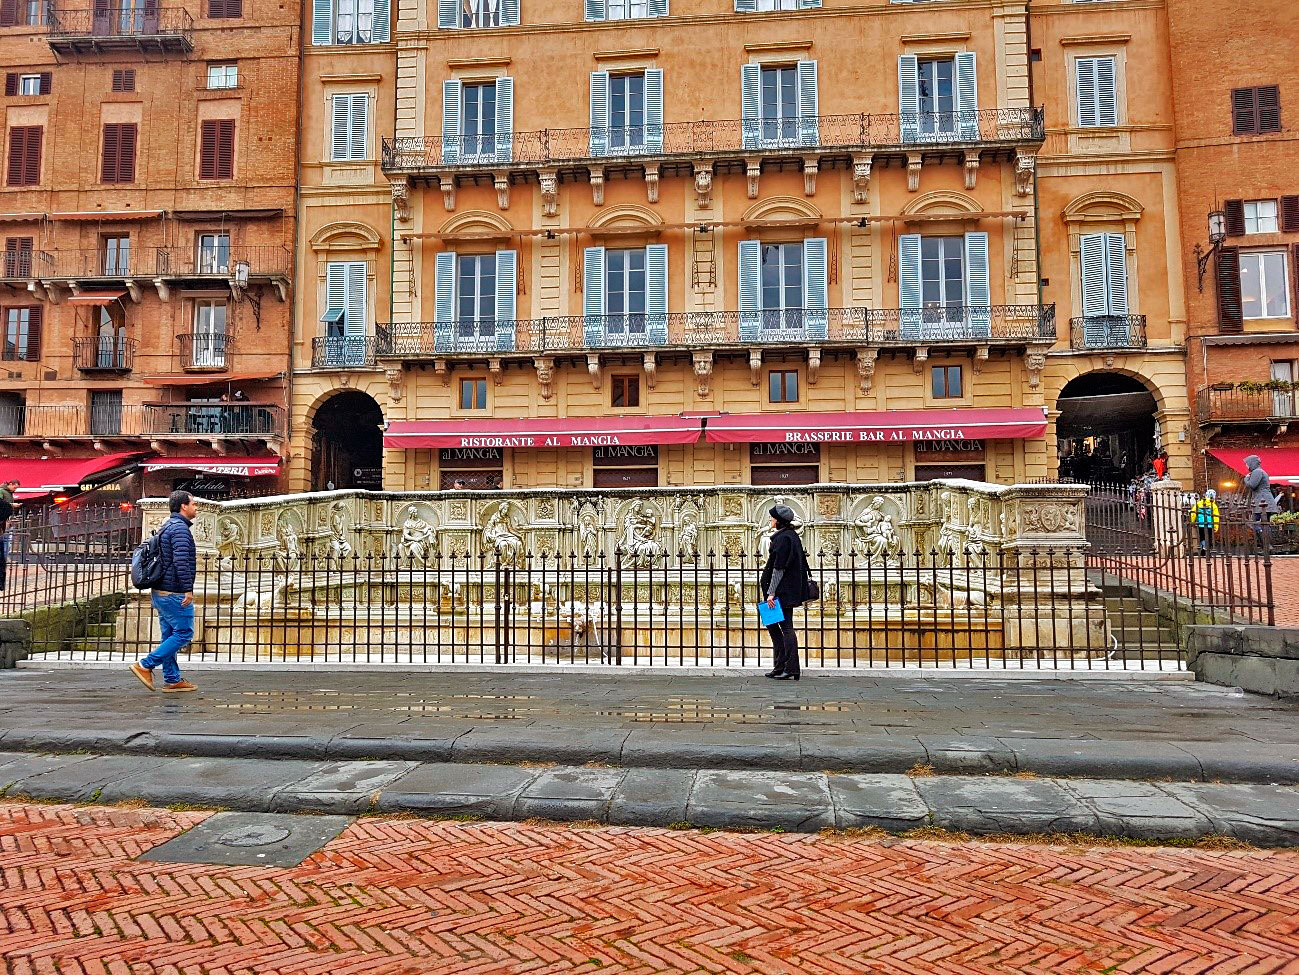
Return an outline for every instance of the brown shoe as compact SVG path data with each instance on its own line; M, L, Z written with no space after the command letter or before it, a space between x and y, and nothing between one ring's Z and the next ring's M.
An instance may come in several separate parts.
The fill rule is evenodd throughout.
M140 681L145 687L151 691L155 690L153 675L151 671L143 667L138 662L130 664L129 669Z
M164 683L160 689L163 692L186 692L199 690L196 685L183 679L174 683Z

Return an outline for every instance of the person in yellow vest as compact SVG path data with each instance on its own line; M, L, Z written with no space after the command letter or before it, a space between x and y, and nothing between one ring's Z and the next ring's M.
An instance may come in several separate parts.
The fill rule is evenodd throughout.
M1208 555L1216 532L1220 523L1220 510L1216 500L1216 490L1209 489L1202 498L1193 503L1190 514L1191 522L1198 534L1200 555Z

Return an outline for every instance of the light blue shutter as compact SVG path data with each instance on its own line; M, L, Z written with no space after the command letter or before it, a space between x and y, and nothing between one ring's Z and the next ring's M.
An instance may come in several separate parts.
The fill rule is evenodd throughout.
M510 76L496 79L496 105L495 134L496 160L502 162L512 161L513 135L513 80Z
M822 4L821 0L798 0L798 5L799 9L821 8Z
M500 0L500 22L502 26L515 26L519 25L521 21L520 0Z
M804 294L806 339L813 341L825 341L828 334L827 240L823 238L809 238L804 241Z
M1105 234L1107 275L1108 313L1115 316L1127 316L1129 312L1125 237L1121 234Z
M819 107L817 79L817 61L799 61L797 66L798 100L800 119L800 144L806 146L819 146Z
M461 157L461 107L462 83L457 80L445 80L443 86L442 161L447 162L455 162Z
M742 68L742 123L743 145L745 149L759 148L761 132L761 66L754 64L744 64Z
M516 342L517 312L517 252L513 250L496 251L496 286L495 305L496 351L514 351Z
M663 119L663 69L646 69L644 79L644 120L645 124L644 147L646 152L655 153L662 151L664 142Z
M388 43L390 39L390 5L389 0L374 0L371 36L372 43Z
M1095 66L1097 118L1096 124L1101 127L1111 127L1118 124L1115 58L1110 57L1095 59Z
M959 138L963 141L977 141L980 135L978 111L976 57L974 52L962 52L955 55L956 97Z
M459 26L459 3L455 0L438 0L438 29L451 29Z
M918 58L914 55L901 55L898 64L900 129L901 143L906 144L916 143L919 137L919 93Z
M584 334L585 344L590 347L597 347L604 344L605 330L605 248L600 246L586 248L584 254L583 277L583 292Z
M342 161L350 158L349 134L349 120L351 99L351 95L333 95L332 100L332 121L331 150L330 157L331 161Z
M340 365L347 361L349 344L346 338L347 280L347 265L342 263L328 263L327 268L326 311L340 310L344 312L342 335L329 334L330 326L326 327L328 340L326 344L327 360L330 365Z
M593 157L606 155L608 148L608 131L609 119L608 106L609 72L599 71L591 73L590 80L590 152Z
M738 12L756 12L758 8L758 0L735 0L735 10Z
M347 336L364 336L367 332L367 303L366 299L367 267L366 262L351 262L346 265L346 284L347 292L344 322L344 331Z
M968 323L972 336L985 337L990 334L990 302L989 243L988 233L983 232L973 232L965 234L967 310Z
M585 0L585 19L588 21L602 21L607 19L607 0Z
M900 334L903 339L917 339L921 337L922 311L921 254L921 235L909 234L898 238L899 256Z
M1083 318L1084 344L1089 347L1104 347L1106 330L1106 317L1109 313L1108 288L1106 270L1107 259L1106 234L1087 234L1080 237L1080 258L1082 277Z
M346 158L356 161L367 159L368 150L368 115L369 95L362 93L350 95L350 105L348 123L349 134L348 139L348 153Z
M668 16L669 10L669 0L649 0L648 5L649 16L653 18Z
M647 340L650 344L661 345L668 341L668 245L654 244L646 246L646 286Z
M454 344L455 292L456 255L453 251L443 251L436 254L435 275L435 306L434 343L435 351L452 351Z
M332 0L312 0L312 44L318 46L331 45L333 38Z
M761 259L761 243L755 240L739 241L739 297L740 309L739 336L741 341L755 341L758 337L761 325L760 273Z

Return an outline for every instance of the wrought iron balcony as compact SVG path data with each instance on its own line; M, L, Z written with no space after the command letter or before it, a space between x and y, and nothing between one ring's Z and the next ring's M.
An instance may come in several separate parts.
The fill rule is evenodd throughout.
M906 115L857 114L794 118L777 121L755 120L705 120L626 128L566 128L459 137L425 136L382 139L382 167L385 172L420 176L440 170L523 168L549 166L605 164L612 162L679 157L689 159L766 154L829 154L886 150L909 151L937 147L948 148L1000 146L1040 143L1046 138L1042 111L1035 108L1001 108L957 113Z
M75 367L82 372L93 373L128 373L132 371L137 347L136 340L92 337L75 338L73 345Z
M198 333L182 334L178 336L180 368L188 372L221 372L232 368L235 343L229 334L221 332L215 333Z
M284 438L287 428L284 408L273 404L252 403L245 404L152 404L147 407L144 434L162 439L195 437L201 438L265 439Z
M1230 386L1204 387L1197 391L1197 417L1200 425L1269 424L1280 424L1292 422L1299 418L1299 391L1284 388L1255 390L1244 390Z
M312 359L312 369L361 369L374 367L376 359L376 336L357 336L331 336L317 337L313 339Z
M128 250L110 250L102 248L60 249L48 255L43 268L38 267L36 276L47 279L89 280L94 279L123 280L149 273L147 267L142 267L137 255Z
M1146 317L1142 315L1103 315L1071 318L1071 349L1082 351L1117 351L1133 349L1143 349L1147 347L1146 327Z
M225 280L234 279L241 264L247 265L249 278L288 278L292 270L292 255L289 248L279 245L256 245L252 246L184 247L156 248L154 255L154 274L166 278L215 278Z
M451 355L528 355L622 349L635 350L746 347L772 344L831 345L862 347L975 346L1020 346L1049 344L1055 341L1055 306L956 306L916 309L841 308L814 310L693 312L645 315L554 317L510 322L470 321L387 323L376 327L376 354L382 358L428 358Z
M21 250L5 250L0 253L0 280L11 281L24 281L48 276L54 265L54 257L45 251Z
M53 51L66 55L126 52L190 53L193 49L193 20L188 11L180 7L162 8L146 4L138 5L97 6L93 9L69 10L51 9L48 17L49 27L48 44Z

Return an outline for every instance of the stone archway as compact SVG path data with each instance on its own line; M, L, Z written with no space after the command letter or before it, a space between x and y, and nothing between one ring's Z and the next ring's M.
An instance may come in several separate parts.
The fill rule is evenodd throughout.
M1057 399L1056 437L1060 478L1082 482L1126 483L1146 470L1159 447L1156 418L1158 404L1153 388L1130 374L1114 371L1093 371L1079 374L1064 386Z
M312 457L311 490L343 489L360 488L377 490L382 488L382 435L383 413L378 403L366 393L356 390L343 390L329 397L316 409L312 418Z

